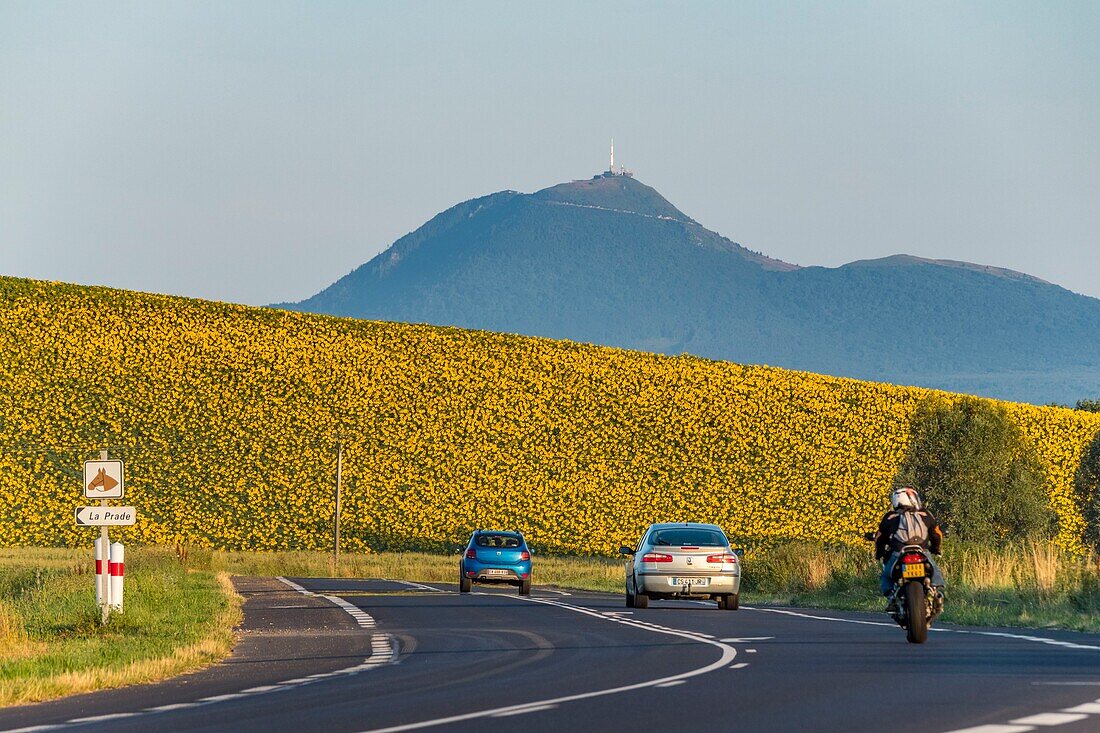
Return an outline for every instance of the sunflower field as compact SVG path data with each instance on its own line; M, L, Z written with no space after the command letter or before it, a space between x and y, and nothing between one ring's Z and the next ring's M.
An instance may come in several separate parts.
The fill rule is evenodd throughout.
M713 521L739 539L797 538L852 544L877 523L893 475L906 450L909 416L928 391L685 356L669 357L561 341L429 326L361 321L99 288L0 277L0 483L0 545L91 545L96 529L75 526L73 510L82 504L82 462L104 450L126 462L126 504L138 507L139 523L113 532L126 543L184 543L228 549L321 549L332 545L337 445L343 443L342 547L351 551L450 548L478 527L521 528L533 546L546 553L607 555L655 520ZM1100 426L1100 415L1065 409L1007 404L1045 465L1050 499L1060 518L1060 544L1079 547L1083 523L1071 486L1081 453Z

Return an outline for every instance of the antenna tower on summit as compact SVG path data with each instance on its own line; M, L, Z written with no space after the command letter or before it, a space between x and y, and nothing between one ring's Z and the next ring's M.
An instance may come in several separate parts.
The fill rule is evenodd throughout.
M602 175L607 176L614 176L633 177L633 173L620 164L620 168L617 172L615 169L614 142L612 137L610 147L610 151L609 168L607 172Z

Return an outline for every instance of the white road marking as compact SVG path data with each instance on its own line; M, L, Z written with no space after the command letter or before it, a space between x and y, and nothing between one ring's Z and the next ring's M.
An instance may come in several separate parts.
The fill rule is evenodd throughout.
M560 601L526 596L515 596L487 593L477 593L481 595L514 599L520 602L534 603L553 606L592 617L606 622L621 624L648 631L676 636L700 643L715 646L721 650L720 658L715 662L683 673L627 685L509 706L488 709L412 723L368 730L362 733L398 733L475 719L539 711L566 703L655 687L676 681L682 681L726 667L736 657L737 652L733 647L716 640L700 636L694 632L678 629L672 629L617 616L607 616L598 611Z
M316 594L307 590L299 584L293 582L282 576L277 576L275 580L278 580L300 593L307 596L314 596Z
M1055 726L1062 725L1083 720L1089 717L1088 714L1055 712L1032 715L1012 720L1009 724L1021 725Z
M134 717L140 713L134 712L124 712L122 713L116 713L70 719L67 723L84 723L99 722Z
M737 663L730 666L730 669L742 669L750 665L746 662L740 662L742 663Z
M1031 685L1058 686L1100 686L1100 681L1033 681Z
M744 651L747 653L755 653L758 651L754 648L746 648Z
M762 641L771 640L775 638L774 636L765 636L763 637L735 637L723 638L722 641L728 643L746 643L752 641Z
M165 712L167 711L197 707L199 703L193 702L187 702L181 703L170 704L148 708L143 712Z
M416 589L436 592L440 589L423 584L405 580L387 579L382 579L388 582L398 583Z
M661 688L668 688L678 686L686 683L684 680L675 680L661 684L655 686Z
M231 693L201 698L196 702L200 703L213 703L242 698L251 696L247 693L239 692L237 693Z
M530 707L518 710L499 713L492 716L498 718L542 711L552 709L556 707L555 705L542 705L544 706Z
M1064 708L1061 712L1070 713L1078 713L1095 714L1100 715L1100 702L1091 702L1069 708Z
M1035 730L1035 725L1005 725L993 724L991 725L978 725L974 727L961 727L956 731L951 731L948 733L1024 733Z

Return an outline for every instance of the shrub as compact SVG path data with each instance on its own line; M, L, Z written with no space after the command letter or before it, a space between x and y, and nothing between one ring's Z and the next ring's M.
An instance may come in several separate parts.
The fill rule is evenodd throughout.
M958 538L980 541L992 540L998 544L1023 538L1045 538L1052 535L1055 522L1044 488L1044 473L1037 457L1005 410L993 402L967 397L952 402L939 397L930 397L918 405L910 425L910 446L894 481L894 486L911 485L921 491L927 506Z
M1100 547L1100 432L1098 432L1085 450L1074 480L1074 484L1085 521L1085 543L1094 548Z

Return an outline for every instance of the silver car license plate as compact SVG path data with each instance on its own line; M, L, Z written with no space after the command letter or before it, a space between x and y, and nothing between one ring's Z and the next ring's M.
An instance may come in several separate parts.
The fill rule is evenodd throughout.
M710 579L705 577L674 577L670 579L670 584L675 586L694 585L704 586L709 585Z
M497 569L491 568L483 570L483 574L488 575L496 576L500 576L507 575L508 571L504 569Z

